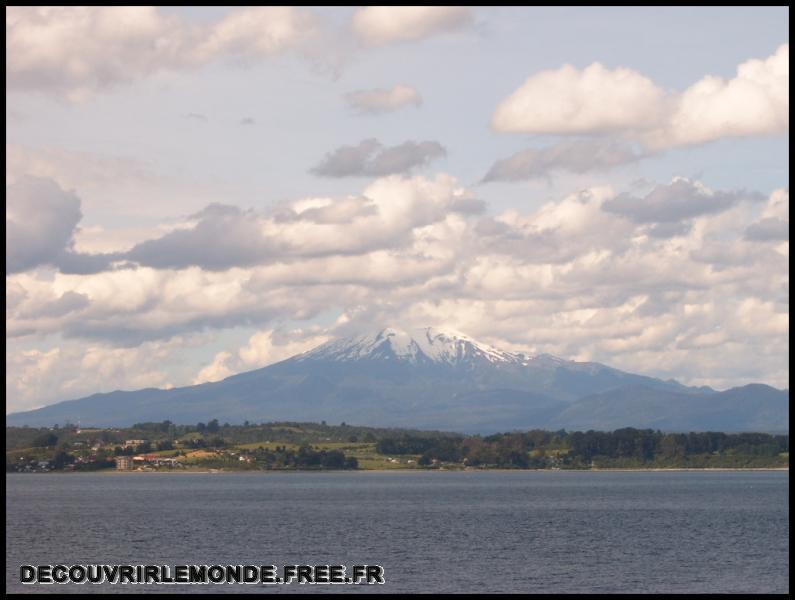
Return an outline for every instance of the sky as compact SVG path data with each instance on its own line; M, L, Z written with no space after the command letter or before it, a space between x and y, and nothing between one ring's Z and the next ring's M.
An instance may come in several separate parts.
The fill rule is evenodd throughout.
M265 366L334 338L389 326L450 328L502 349L599 362L631 372L723 389L754 382L789 388L788 8L780 7L501 7L239 7L6 7L6 413L117 389L190 385Z

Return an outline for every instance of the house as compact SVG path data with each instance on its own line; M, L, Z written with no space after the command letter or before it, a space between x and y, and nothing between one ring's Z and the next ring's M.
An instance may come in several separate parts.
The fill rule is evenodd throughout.
M147 440L133 439L131 440L126 440L123 447L127 448L128 447L133 447L141 445L147 442L145 441Z
M133 465L132 457L128 456L118 456L115 458L116 462L116 466L117 470L131 470Z
M132 464L141 467L164 466L174 467L181 466L181 463L175 458L164 457L154 454L146 454L142 455L138 455L131 457Z

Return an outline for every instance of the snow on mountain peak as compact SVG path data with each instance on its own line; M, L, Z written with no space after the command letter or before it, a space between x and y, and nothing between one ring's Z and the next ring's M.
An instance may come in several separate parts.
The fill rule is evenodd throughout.
M350 361L362 359L380 359L395 358L412 363L424 362L428 361L453 365L480 359L484 359L494 363L526 364L529 357L523 354L502 351L457 332L429 327L409 330L387 327L377 332L350 337L329 342L299 356L297 360L312 359L320 359L340 361Z

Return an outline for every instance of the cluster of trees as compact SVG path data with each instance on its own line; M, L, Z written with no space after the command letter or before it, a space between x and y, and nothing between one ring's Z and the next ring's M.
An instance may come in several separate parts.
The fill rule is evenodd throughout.
M532 431L525 433L498 434L484 438L479 436L467 436L436 438L406 435L380 440L376 446L377 451L383 454L420 454L419 464L425 466L437 463L461 463L470 466L495 466L503 468L541 468L551 466L551 461L540 455L533 455L531 451L538 446L557 450L564 447L559 435L541 431Z
M587 468L591 466L650 466L703 466L720 463L730 466L773 464L789 461L779 455L788 452L788 435L774 435L759 433L730 434L718 432L668 433L647 429L624 428L611 432L588 431L568 433L564 430L553 432L535 430L526 432L497 434L485 437L469 436L458 438L421 438L405 435L380 440L375 448L383 454L420 454L419 464L449 463L506 468Z
M289 449L284 446L278 446L274 449L259 448L251 452L255 462L263 464L267 468L273 469L284 468L298 468L305 469L309 468L338 469L358 469L358 462L356 458L347 456L341 450L315 450L307 445L302 445L296 450Z
M227 455L204 459L201 464L206 467L228 468L258 470L290 470L294 469L309 470L321 470L326 469L341 470L358 469L358 462L355 457L347 456L341 450L315 450L307 445L303 445L297 449L291 449L285 446L277 446L273 449L261 447L247 452L246 455L252 462L240 461L238 457Z
M145 439L150 445L140 449L133 448L134 454L164 449L161 444L168 443L194 449L257 443L283 442L292 444L334 442L359 443L374 443L385 438L403 434L427 438L462 438L460 434L356 426L343 423L336 425L321 423L289 422L257 423L246 422L242 424L232 425L213 419L206 423L178 425L170 421L137 423L127 428L82 429L70 424L50 428L6 427L6 450L39 447L57 447L67 449L75 441L100 443L104 446L122 447L125 441L131 439Z
M788 435L774 435L759 433L744 433L730 434L719 432L664 433L658 431L623 428L610 433L589 431L584 433L576 432L568 436L572 457L588 462L599 457L618 459L633 459L644 462L655 461L675 461L693 456L708 455L719 455L729 457L775 457L784 452L788 452Z

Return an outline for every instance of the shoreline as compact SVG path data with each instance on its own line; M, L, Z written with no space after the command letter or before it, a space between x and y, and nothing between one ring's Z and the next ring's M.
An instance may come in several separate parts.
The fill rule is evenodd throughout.
M413 473L422 472L426 473L439 472L452 473L456 472L479 473L493 472L508 473L563 473L567 472L588 473L633 472L721 472L756 471L789 471L789 467L717 467L695 468L675 467L667 468L607 468L585 469L434 469L366 469L344 470L152 470L140 471L134 470L124 471L112 469L80 472L71 471L23 473L19 472L7 472L6 475L29 475L33 474L44 475L125 474L137 475L154 474L221 474L240 473L265 475L280 473L288 473L292 474L311 473L337 474L342 473Z

